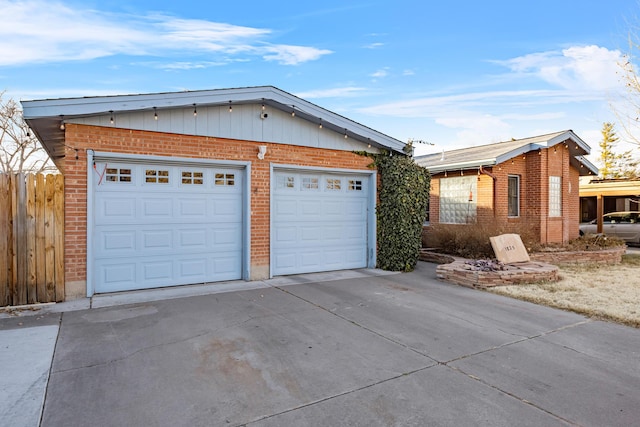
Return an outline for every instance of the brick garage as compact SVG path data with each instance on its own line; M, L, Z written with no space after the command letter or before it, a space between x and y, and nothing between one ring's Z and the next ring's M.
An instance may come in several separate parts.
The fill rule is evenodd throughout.
M579 179L581 175L597 174L597 170L584 156L590 153L590 147L574 133L569 130L540 136L416 157L417 163L429 169L432 174L429 216L429 224L459 224L463 227L496 224L507 225L514 233L525 229L537 236L540 243L565 243L579 236Z
M128 250L139 244L138 228L149 228L144 219L139 226L130 225L125 218L120 227L116 222L106 227L104 236L100 234L100 188L106 184L105 173L112 186L123 180L122 190L131 189L134 181L142 184L131 197L132 205L118 204L129 195L116 191L103 199L114 203L113 211L140 210L140 201L153 195L158 201L172 191L151 192L153 179L133 175L169 170L174 164L178 175L183 170L221 171L233 168L231 185L243 183L237 200L243 207L241 267L237 278L247 280L266 279L279 271L291 273L338 268L375 267L375 192L377 175L368 167L372 160L353 152L387 150L402 152L403 143L273 87L250 88L158 94L33 101L23 101L26 119L65 177L65 266L67 299L88 295L110 286L94 285L102 274L124 274L131 264L123 261L105 273L94 265L110 264L98 256L100 242L111 239ZM336 218L348 217L338 210L363 212L351 223L337 224L321 220L318 212L307 212L314 206L332 211ZM173 198L162 199L162 204L179 203L190 188L182 187L178 177ZM309 220L296 225L286 219L288 207ZM168 253L147 264L161 266L182 254ZM331 257L331 252L348 245L347 238L355 241L353 251ZM174 240L182 229L194 225L185 221L173 225ZM112 290L123 290L154 285L125 284ZM166 285L189 284L189 279L168 279ZM342 235L343 242L325 242L332 233ZM205 204L214 196L193 199L191 205ZM150 251L137 254L143 267ZM282 266L274 262L276 248L281 253ZM279 218L273 203L281 203L283 217ZM288 239L299 246L286 247ZM139 271L126 280L133 282ZM300 246L308 238L308 248ZM257 155L267 148L262 159Z

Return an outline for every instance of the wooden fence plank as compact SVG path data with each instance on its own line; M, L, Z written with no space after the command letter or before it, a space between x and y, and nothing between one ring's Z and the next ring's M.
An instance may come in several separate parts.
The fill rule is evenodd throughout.
M27 262L28 254L27 235L26 180L24 172L16 175L17 203L16 217L14 219L14 238L17 242L16 246L17 270L16 294L14 296L14 304L19 305L23 305L27 303Z
M46 179L45 192L46 190L45 201L46 210L45 219L45 279L47 294L47 301L56 301L55 286L55 233L54 194L55 188L53 179Z
M26 274L25 279L27 287L27 303L33 304L38 302L36 290L35 239L35 176L29 173L26 177L25 193L26 205L25 229Z
M9 266L11 262L9 247L12 240L12 234L10 231L10 222L9 217L11 210L11 199L9 191L9 176L5 174L0 174L0 306L4 306L9 305L9 285L11 270Z
M46 268L45 249L45 178L43 174L36 174L36 207L35 230L36 254L35 253L36 265L36 277L38 302L51 302L47 297L45 269Z
M16 288L17 280L17 259L15 255L16 253L16 242L14 226L14 221L17 215L17 200L16 185L17 179L14 174L9 174L9 191L11 199L11 203L9 215L10 221L10 227L11 239L9 247L9 253L8 255L10 259L9 266L9 291L8 299L10 305L15 305L14 297L16 296L17 292Z
M56 302L64 301L65 295L64 260L64 176L59 174L48 177L55 177L54 189L55 193L54 198L55 209L54 213L55 223L55 284Z

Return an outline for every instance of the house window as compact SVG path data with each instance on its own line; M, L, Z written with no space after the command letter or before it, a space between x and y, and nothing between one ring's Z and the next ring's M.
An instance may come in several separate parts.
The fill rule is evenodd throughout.
M477 179L474 175L467 177L440 178L439 219L439 223L464 224L474 222L477 214Z
M518 217L520 214L519 210L520 196L520 177L516 175L508 175L508 217Z
M549 176L549 217L560 217L562 214L562 199L561 176Z

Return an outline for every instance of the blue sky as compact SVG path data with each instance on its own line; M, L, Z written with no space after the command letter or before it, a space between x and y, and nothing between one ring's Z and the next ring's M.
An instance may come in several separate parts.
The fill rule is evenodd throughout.
M417 154L485 144L573 128L592 148L595 157L603 121L617 121L610 105L621 98L620 63L629 51L628 36L639 24L640 3L633 0L539 0L535 2L477 0L417 1L326 0L321 2L281 1L174 1L46 0L16 1L0 0L0 89L15 100L160 92L272 85L401 140L418 139L434 144L417 146Z

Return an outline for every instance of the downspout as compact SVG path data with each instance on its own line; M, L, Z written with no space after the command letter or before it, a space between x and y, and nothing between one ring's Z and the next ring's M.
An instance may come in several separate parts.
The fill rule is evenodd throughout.
M479 172L486 175L491 177L493 180L493 207L492 207L494 218L496 215L497 193L496 183L497 179L497 177L491 173L483 169L483 168L482 164L479 168Z

